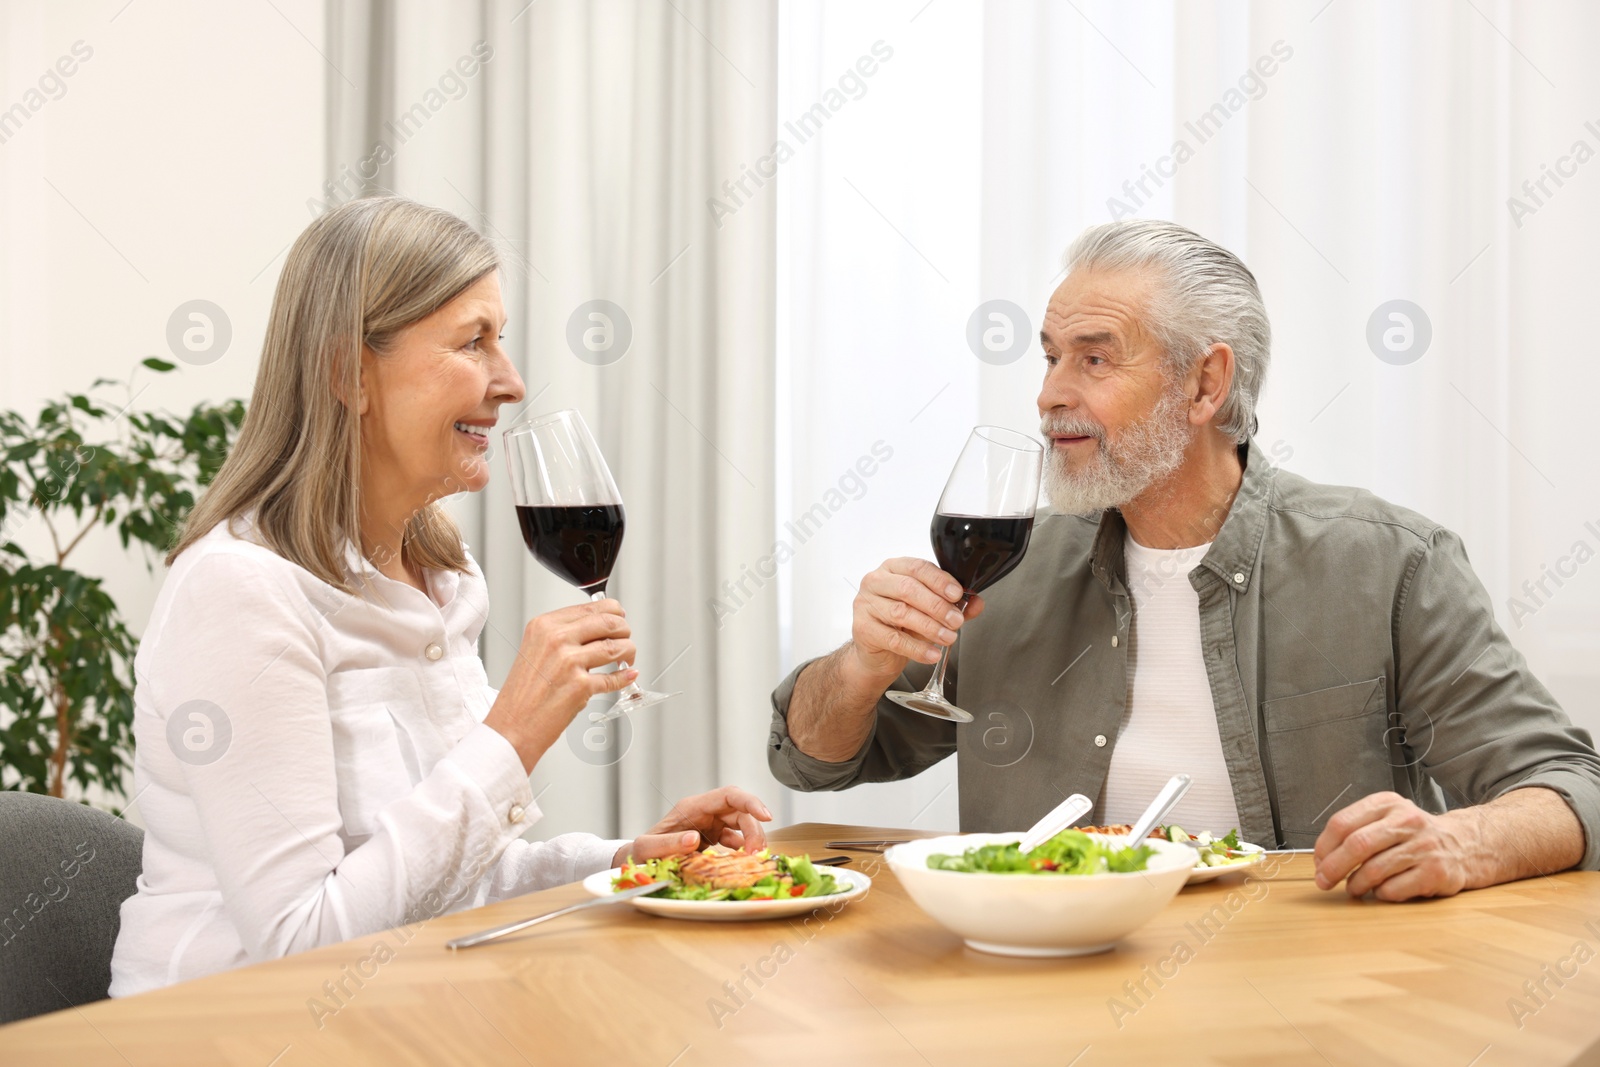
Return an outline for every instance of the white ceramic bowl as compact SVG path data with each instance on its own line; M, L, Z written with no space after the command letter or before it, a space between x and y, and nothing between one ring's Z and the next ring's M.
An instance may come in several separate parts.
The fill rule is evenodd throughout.
M1194 867L1194 851L1186 846L1157 839L1145 842L1157 850L1143 872L1071 876L953 872L927 868L927 857L935 853L956 854L980 845L1018 841L1021 833L956 835L919 840L895 846L886 853L886 862L917 905L975 949L1003 955L1041 957L1085 955L1104 951L1155 916L1181 890ZM1102 841L1113 840L1101 835L1091 835Z

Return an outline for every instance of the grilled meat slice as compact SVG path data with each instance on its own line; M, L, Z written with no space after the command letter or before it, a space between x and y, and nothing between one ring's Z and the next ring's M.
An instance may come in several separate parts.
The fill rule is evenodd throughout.
M777 872L776 862L770 858L763 859L742 850L729 850L721 846L688 856L679 863L679 873L686 884L704 886L716 889L727 889L748 887Z

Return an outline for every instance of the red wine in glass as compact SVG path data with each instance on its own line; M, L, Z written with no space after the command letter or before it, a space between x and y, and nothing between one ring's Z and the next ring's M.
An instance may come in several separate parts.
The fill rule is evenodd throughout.
M982 591L1012 571L1021 561L1028 545L1034 521L1034 516L988 517L936 513L930 530L936 562L959 583L968 596Z
M937 507L930 533L938 565L960 583L964 592L958 607L964 611L970 598L1011 572L1021 561L1029 543L1034 522L1043 458L1042 443L1021 433L992 426L975 427L953 469ZM891 691L885 694L893 702L923 714L963 723L973 721L972 714L948 701L943 691L950 646L944 649L926 687L919 692Z
M626 520L621 497L600 449L577 410L567 410L519 422L504 434L519 527L528 550L543 566L589 595L591 600L602 600L620 548ZM598 722L663 701L676 694L645 691L635 681L619 691L617 703L606 713L590 713L589 720Z
M535 558L549 570L591 595L604 592L622 540L625 521L622 505L603 504L568 506L517 506L516 511L524 542Z

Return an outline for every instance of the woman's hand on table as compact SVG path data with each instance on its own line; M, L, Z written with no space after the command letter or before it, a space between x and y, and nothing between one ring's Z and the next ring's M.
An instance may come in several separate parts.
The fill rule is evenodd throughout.
M771 812L755 795L732 786L684 798L672 806L672 811L647 832L619 849L613 859L613 866L619 866L631 856L636 861L689 854L711 844L756 851L766 846L765 833L760 823L772 820Z
M638 677L637 669L591 674L592 669L619 662L633 663L638 653L620 602L608 599L559 609L536 617L526 625L517 656L485 723L510 740L529 772L593 696L619 690Z

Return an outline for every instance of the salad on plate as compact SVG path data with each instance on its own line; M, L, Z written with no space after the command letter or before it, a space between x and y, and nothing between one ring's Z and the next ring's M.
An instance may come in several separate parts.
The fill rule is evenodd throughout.
M1262 858L1262 850L1257 846L1241 843L1236 829L1231 829L1220 838L1204 831L1197 835L1190 834L1178 825L1158 826L1151 836L1160 836L1170 841L1190 844L1197 849L1196 869L1221 868L1254 864Z
M1262 862L1266 854L1260 846L1240 841L1237 829L1232 829L1220 836L1205 832L1190 834L1179 825L1169 824L1155 827L1148 836L1177 843L1186 843L1196 849L1195 864L1189 878L1189 884L1207 882L1237 869ZM1129 823L1078 828L1087 833L1127 836L1133 830Z
M662 881L668 882L668 887L650 896L652 900L715 901L779 900L827 896L848 892L854 885L842 885L829 869L816 867L807 855L781 855L766 849L753 853L718 846L686 856L625 863L611 881L614 892Z

